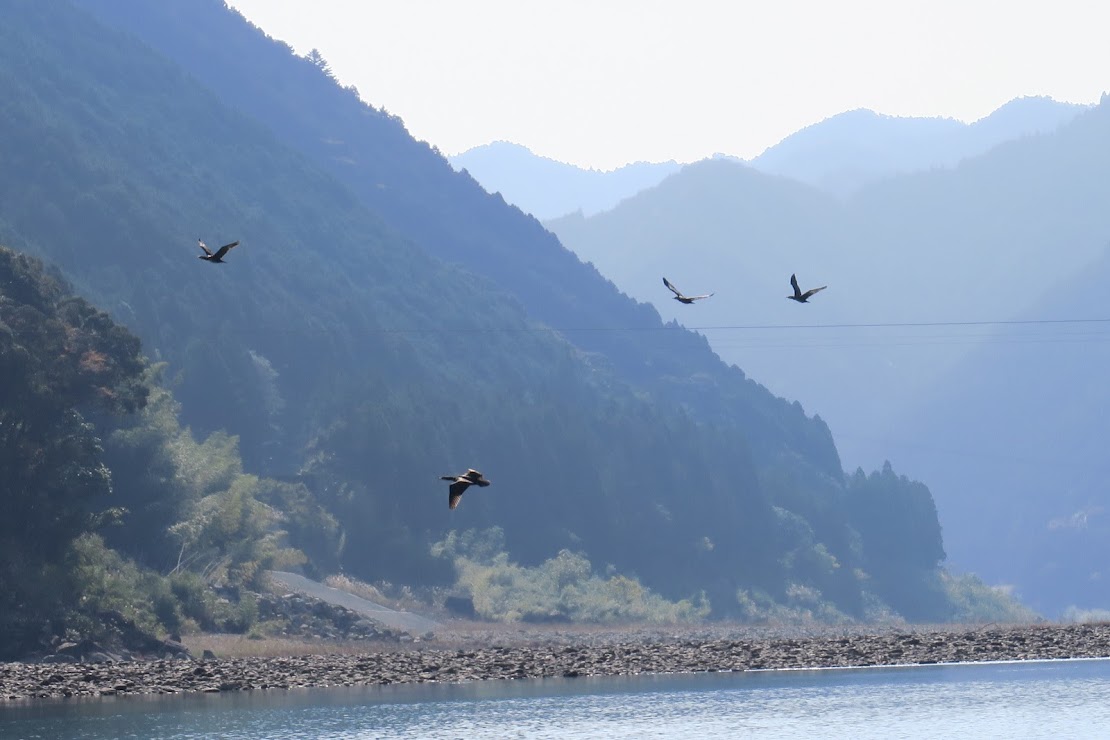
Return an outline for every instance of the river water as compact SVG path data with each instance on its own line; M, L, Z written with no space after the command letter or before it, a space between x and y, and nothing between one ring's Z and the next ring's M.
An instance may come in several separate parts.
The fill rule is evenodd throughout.
M1110 738L1110 659L845 669L479 682L453 685L421 685L41 702L0 707L0 738L230 738L560 738L788 738Z

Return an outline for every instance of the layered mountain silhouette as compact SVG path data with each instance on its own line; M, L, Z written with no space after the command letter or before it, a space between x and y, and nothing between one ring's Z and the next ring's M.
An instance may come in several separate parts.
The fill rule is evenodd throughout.
M502 141L476 147L449 158L451 165L460 170L464 169L490 193L500 193L510 203L542 220L558 217L577 211L590 215L611 208L625 198L659 183L663 178L677 171L682 166L674 161L655 163L642 162L627 165L611 171L584 169L536 155L524 146Z
M953 119L887 116L867 109L859 109L834 116L792 134L751 161L753 167L769 174L785 175L840 196L849 195L867 184L894 175L955 166L963 159L981 154L1000 144L1043 133L1051 133L1080 114L1087 106L1058 102L1046 97L1026 97L1010 101L983 119L967 124Z
M1011 370L999 365L973 375L979 384L995 384L990 411L971 402L955 383L967 355L983 342L999 342L997 321L1036 318L1098 318L1104 315L1086 269L1102 256L1110 235L1110 219L1104 207L1110 193L1110 102L1105 99L1053 132L1007 142L949 168L888 178L842 199L791 179L767 175L737 162L717 161L695 164L605 213L588 218L571 216L549 222L562 241L634 297L652 301L664 317L680 316L668 295L654 286L657 273L717 291L694 318L681 314L683 323L701 330L724 360L739 364L778 393L818 410L836 433L839 450L849 464L913 458L915 475L935 475L956 469L947 453L974 460L991 456L998 428L1061 424L1033 411L1028 388L1011 396L1001 391ZM1045 520L1008 530L1009 551L978 526L988 518L1008 523L1004 509L1021 508L1049 492L1024 490L1021 502L988 493L989 475L965 480L943 474L946 486L936 496L954 563L999 577L1047 610L1070 606L1060 589L1045 591L1047 581L1024 580L1013 548L1044 530ZM802 270L830 288L812 306L791 305L781 299L789 273ZM1068 405L1087 409L1089 385L1065 383L1057 387ZM1071 317L1042 300L1067 281L1072 287ZM1089 553L1064 547L1057 561L1060 568L1089 569ZM1056 475L1055 461L1071 458L1048 454L1041 472ZM1056 330L1045 324L1041 338L1054 339ZM923 426L923 397L931 422ZM933 447L943 450L926 466ZM946 441L963 436L954 450Z
M938 568L945 555L929 490L892 472L845 475L827 425L719 359L703 337L663 320L654 308L626 296L531 218L455 170L431 146L411 139L401 122L336 84L320 61L300 58L220 3L95 0L46 4L25 0L0 6L0 159L0 240L49 260L83 293L141 336L146 354L164 361L185 421L203 432L225 429L239 437L244 463L253 470L299 482L344 527L340 563L361 578L443 585L451 567L429 551L451 529L500 527L513 560L534 565L568 548L675 599L705 592L719 615L736 614L747 598L860 619L893 610L912 619L951 619L958 608ZM476 465L497 481L498 497L479 497L453 512L442 506L441 470ZM216 270L194 259L198 232L213 243L240 240L234 259Z
M788 136L749 162L758 171L774 175L784 175L844 198L865 185L891 176L954 166L964 159L984 153L1000 144L1043 133L1051 133L1080 114L1088 106L1059 102L1043 96L1014 99L984 118L969 124L946 118L896 117L861 109L838 114ZM448 158L457 169L466 169L485 189L545 221L580 211L586 217L614 207L622 200L655 185L682 167L678 162L636 163L608 172L584 169L534 154L524 146L508 142L492 142Z

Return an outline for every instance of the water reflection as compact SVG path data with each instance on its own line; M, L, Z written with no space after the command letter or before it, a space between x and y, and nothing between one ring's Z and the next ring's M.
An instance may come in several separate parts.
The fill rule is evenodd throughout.
M733 673L483 682L464 684L369 687L38 702L0 708L0 738L303 738L483 737L558 738L739 737L1035 737L1098 736L1110 723L1110 659L872 669Z

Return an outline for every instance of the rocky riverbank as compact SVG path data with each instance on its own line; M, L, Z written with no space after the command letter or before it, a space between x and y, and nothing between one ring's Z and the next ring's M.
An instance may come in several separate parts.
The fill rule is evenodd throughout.
M1078 625L1044 625L1007 627L914 629L868 632L861 629L776 637L770 630L716 628L678 634L647 630L597 633L571 632L501 634L503 640L477 639L481 646L467 647L457 635L451 648L416 645L387 649L375 644L366 653L198 660L184 659L106 663L0 663L0 702L45 698L208 692L408 683L685 672L936 663L941 662L1110 657L1110 623Z

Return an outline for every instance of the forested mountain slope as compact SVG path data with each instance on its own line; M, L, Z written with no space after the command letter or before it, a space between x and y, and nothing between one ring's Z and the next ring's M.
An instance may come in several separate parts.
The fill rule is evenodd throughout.
M258 588L262 569L304 562L304 554L286 544L289 539L311 550L321 566L329 567L327 552L335 550L337 525L302 486L244 475L233 438L218 433L199 443L179 425L173 396L157 383L159 370L144 361L137 338L80 297L56 274L37 260L0 246L0 501L4 506L0 537L0 660L30 656L75 635L124 643L121 647L145 651L160 645L155 635L189 626L213 630L244 630L251 622L249 603L237 606L215 597L210 586Z
M1013 585L1042 608L1059 611L1070 604L1088 606L1077 574L1090 572L1092 533L1069 538L1062 523L1101 503L1089 471L1061 485L1061 469L1071 469L1076 451L1099 438L1098 336L1075 336L1085 325L1055 324L1060 319L1105 319L1096 290L1110 230L1110 104L1106 100L1053 133L1004 144L951 170L902 176L865 188L841 205L818 193L728 162L701 163L601 215L551 222L561 239L635 296L655 300L664 316L686 316L688 325L754 327L705 331L721 356L766 379L773 390L819 410L837 434L838 448L851 463L890 459L937 485L938 509L956 564ZM689 310L650 285L653 275L664 271L686 291L718 291L715 297ZM805 307L782 300L788 275L796 271L806 286L830 285ZM1047 322L1005 327L1008 320Z
M88 503L112 490L110 474L101 461L99 441L85 415L130 412L145 405L148 389L140 382L143 368L138 341L86 302L69 294L60 282L44 274L35 260L0 247L0 485L4 512L0 525L0 657L7 657L9 643L26 644L33 632L42 628L42 618L71 603L81 586L70 570L62 567L70 542L93 526L96 518Z
M775 392L819 410L838 435L838 446L848 463L871 465L893 455L883 429L902 422L901 409L973 347L984 327L960 323L1009 319L1029 309L1043 292L1096 259L1110 231L1110 218L1101 206L1110 196L1109 106L1104 102L1052 134L1011 142L949 170L902 176L862 190L843 204L817 190L728 161L699 162L608 212L585 219L570 217L549 223L563 241L633 296L654 302L665 317L680 317L689 326L861 325L828 329L730 329L705 332L716 351L768 385ZM688 311L655 285L660 272L691 292L716 291L716 296ZM805 284L830 286L805 307L782 300L794 271Z
M570 548L673 598L706 592L717 615L778 603L829 615L864 617L890 607L913 619L945 619L955 609L937 566L945 555L929 490L892 473L845 476L825 425L718 360L703 338L662 322L654 309L625 297L533 220L485 193L430 148L409 138L399 121L363 104L319 69L261 34L219 3L80 3L141 31L143 23L189 51L189 70L69 4L23 1L0 6L0 230L4 240L55 262L82 291L142 336L147 353L165 361L185 420L206 434L224 429L241 436L246 469L295 480L341 525L337 543L322 535L296 542L319 567L335 559L355 575L424 584L449 583L451 566L429 548L453 530L501 528L509 554L530 565ZM473 464L495 481L450 512L438 476ZM197 261L196 236L213 244L242 240L223 266ZM118 475L142 478L121 456Z
M882 463L883 445L856 441L881 437L872 431L888 414L891 395L904 396L928 367L891 361L891 347L871 345L873 330L826 330L801 328L817 324L872 323L920 315L877 296L886 282L857 256L861 247L853 242L851 214L834 197L788 178L767 175L741 163L722 159L696 163L610 211L588 218L570 216L548 223L561 240L635 298L653 303L664 317L698 329L724 361L737 364L776 393L801 402L806 409L817 410L835 432L839 449L847 465ZM784 299L792 292L789 279L794 272L807 287L830 286L805 306ZM679 305L661 283L661 275L689 294L714 292L714 297L692 306Z
M1110 433L1110 390L1105 377L1110 357L1104 320L1109 318L1096 287L1110 279L1110 254L1105 254L1098 262L1057 286L1020 318L1027 320L1087 318L1095 322L1068 324L1038 324L1000 328L963 362L920 398L911 410L919 423L907 439L895 440L903 464L933 481L945 522L945 537L959 559L996 582L1012 584L1018 594L1044 613L1058 614L1068 609L1108 609L1110 597L1104 566L1110 556L1110 467L1105 452Z
M701 337L687 332L663 332L655 311L620 294L609 281L566 249L534 219L485 192L472 179L453 171L446 160L426 144L411 139L399 119L378 112L332 82L321 69L270 39L219 2L119 3L81 0L105 19L131 30L181 64L233 106L264 122L276 135L335 176L380 217L431 254L485 276L518 301L531 316L563 332L581 350L601 353L623 379L686 404L704 420L726 418L731 423L749 424L750 442L763 455L781 455L785 450L802 449L827 472L840 471L835 452L822 424L782 425L775 418L797 412L721 362Z

